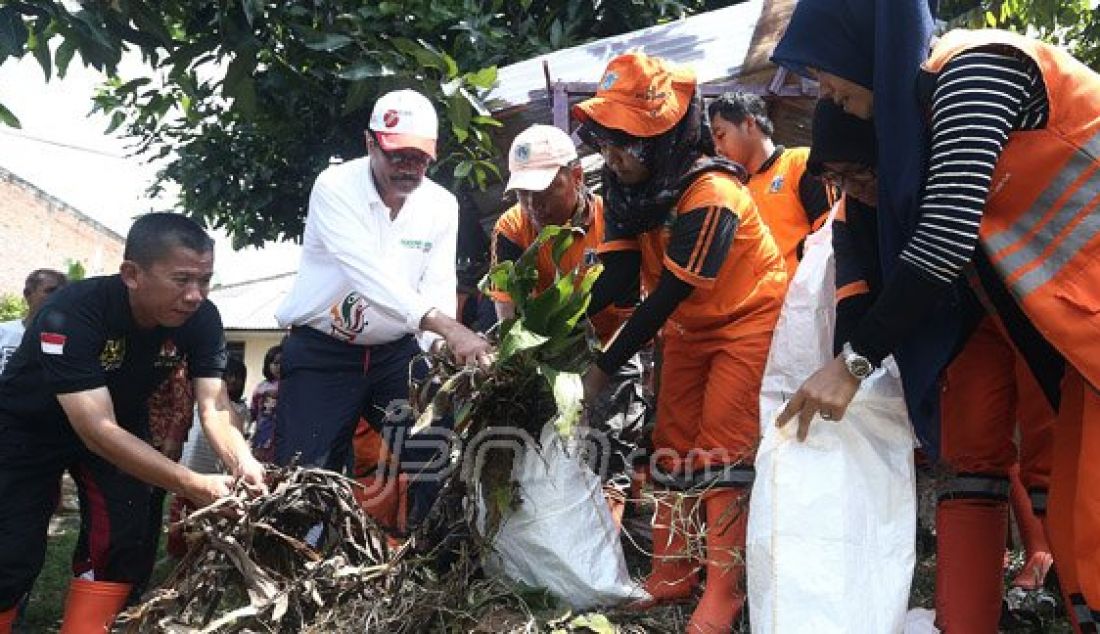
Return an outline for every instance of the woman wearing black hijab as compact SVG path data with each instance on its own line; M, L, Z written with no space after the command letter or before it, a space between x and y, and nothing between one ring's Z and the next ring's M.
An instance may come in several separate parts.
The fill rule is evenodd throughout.
M967 276L980 279L976 286L990 298L1051 401L1059 405L1048 512L1050 536L1063 584L1078 592L1076 611L1080 616L1100 615L1100 396L1100 187L1100 77L1059 49L999 30L949 32L925 57L921 43L927 33L928 11L921 0L804 0L797 5L789 29L773 55L776 62L819 79L823 94L857 116L874 116L878 139L880 249L885 277L883 289L839 357L809 378L779 418L782 425L797 416L803 435L815 414L839 420L858 387L861 373L892 352L901 364L913 418L927 413L914 409L914 400L925 397L963 336L959 305L944 301L954 293L967 294ZM1043 345L1012 326L1013 317L1032 325L1065 361L1065 378L1059 381L1059 359L1042 358ZM922 363L911 364L913 342L921 342Z

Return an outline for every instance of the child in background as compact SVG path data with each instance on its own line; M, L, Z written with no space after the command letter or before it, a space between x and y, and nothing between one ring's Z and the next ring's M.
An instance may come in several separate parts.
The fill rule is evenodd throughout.
M253 454L257 460L270 463L274 461L275 411L281 364L281 345L276 345L269 349L265 355L263 369L265 380L255 387L251 400L251 415L255 425L255 432L252 441Z

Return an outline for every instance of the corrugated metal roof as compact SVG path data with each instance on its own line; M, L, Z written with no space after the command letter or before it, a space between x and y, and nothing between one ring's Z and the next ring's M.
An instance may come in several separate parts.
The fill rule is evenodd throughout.
M282 330L274 318L275 312L292 286L296 273L288 272L267 277L213 288L209 294L209 298L219 310L225 330Z
M551 81L576 82L597 82L610 58L639 47L643 52L693 67L700 83L722 81L742 74L753 40L753 36L765 5L765 0L749 0L740 4L582 45L553 52L498 69L498 82L486 97L494 113L539 100L546 100L546 82L542 66L544 60L548 62Z

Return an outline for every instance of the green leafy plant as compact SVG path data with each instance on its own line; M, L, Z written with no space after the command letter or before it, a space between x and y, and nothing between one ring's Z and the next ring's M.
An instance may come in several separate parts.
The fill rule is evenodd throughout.
M17 294L0 294L0 321L8 321L21 318L26 314L27 307L26 303L22 297Z
M415 430L423 429L448 412L454 415L455 431L469 443L484 437L502 438L539 443L545 425L552 422L558 434L568 438L581 415L583 391L580 375L592 361L595 339L585 313L591 298L591 288L602 270L601 266L563 271L560 260L576 238L577 228L547 226L516 261L503 262L492 268L480 284L483 292L491 288L508 295L515 307L515 316L503 321L491 336L497 345L497 356L490 369L456 366L450 359L441 356L433 359L433 378L442 385L429 400L430 381L414 387L420 412ZM477 456L476 463L463 465L464 473L475 475L487 513L485 534L492 535L507 512L520 500L513 471L516 458L516 446L493 446L483 453L471 447L466 456ZM554 282L538 292L538 252L549 244L556 270Z

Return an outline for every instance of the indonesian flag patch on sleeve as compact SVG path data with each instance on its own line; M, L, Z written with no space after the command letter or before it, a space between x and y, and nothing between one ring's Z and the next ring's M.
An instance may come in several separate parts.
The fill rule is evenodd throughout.
M45 354L55 355L59 355L63 354L66 335L56 333L42 332L40 336L41 351Z

